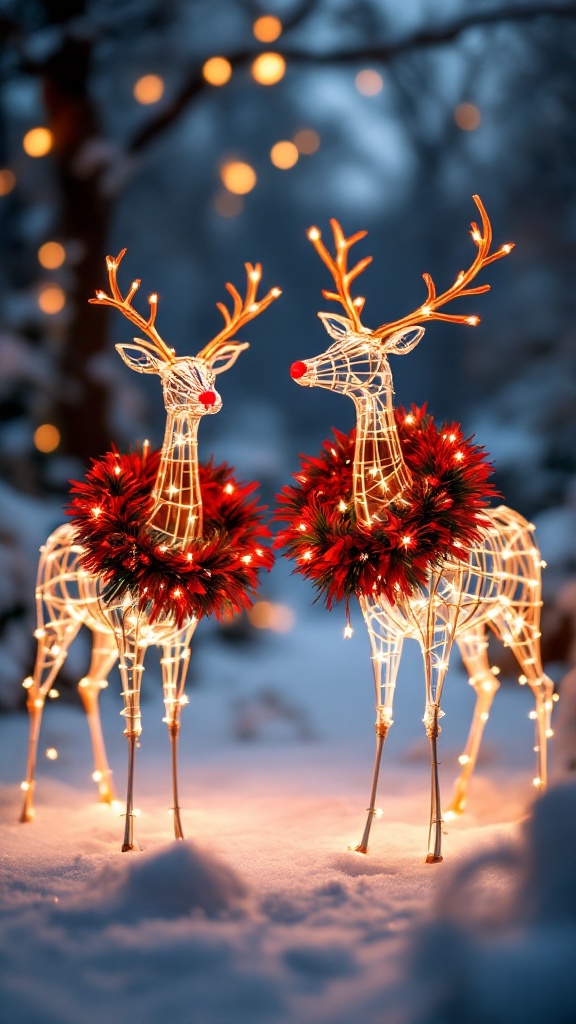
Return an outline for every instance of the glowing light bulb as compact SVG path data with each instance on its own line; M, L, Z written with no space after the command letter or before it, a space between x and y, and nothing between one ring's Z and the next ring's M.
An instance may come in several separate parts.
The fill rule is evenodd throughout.
M135 83L133 89L133 95L137 102L143 105L151 105L157 103L163 96L165 87L164 81L159 75L153 74L148 74L138 79Z
M300 129L293 135L293 141L301 155L311 155L317 151L320 146L320 136L314 129Z
M61 437L60 432L54 424L45 423L36 428L33 437L35 448L42 453L48 454L57 449L60 443Z
M0 197L7 195L12 191L16 183L16 178L13 172L9 168L0 169Z
M467 102L456 105L454 112L454 119L458 127L464 131L473 131L480 125L481 119L480 111L474 104Z
M44 127L35 127L26 132L23 139L23 147L27 155L34 158L40 158L46 156L52 148L54 139L51 131Z
M286 63L284 58L280 54L273 52L266 52L259 55L254 61L251 68L251 72L254 79L259 85L270 86L277 84L284 77L286 69Z
M38 297L38 304L42 312L48 315L54 315L60 312L64 308L66 301L66 295L63 289L59 285L53 284L47 284L41 290Z
M373 69L363 69L355 76L355 84L358 91L365 96L374 96L381 92L383 88L383 79L381 74L377 71Z
M287 141L280 141L273 146L270 152L270 158L273 165L280 169L286 170L292 168L297 162L299 158L299 154L297 146L293 142Z
M253 33L256 39L261 42L268 43L275 41L282 34L282 23L278 17L271 15L263 15L256 19L253 25Z
M226 58L219 56L214 56L206 61L203 66L202 71L203 76L206 82L211 85L216 87L220 87L226 84L230 79L232 75L232 65Z
M237 195L244 195L252 191L256 184L257 178L255 171L250 165L242 161L230 161L222 166L220 170L220 175L223 185L228 191Z
M38 260L40 265L46 269L57 269L63 265L66 257L66 250L59 242L49 241L40 246L38 253Z

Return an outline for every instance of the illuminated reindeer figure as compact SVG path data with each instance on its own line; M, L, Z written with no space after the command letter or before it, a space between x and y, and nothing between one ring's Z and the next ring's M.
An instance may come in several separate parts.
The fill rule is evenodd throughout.
M142 608L131 594L108 601L102 600L102 580L79 566L83 550L70 523L57 528L41 551L36 594L38 618L38 650L33 676L25 680L30 718L30 734L26 780L22 784L25 795L21 821L33 818L33 793L36 757L43 706L71 643L83 623L93 632L92 660L87 675L79 682L79 691L87 714L94 751L94 776L102 801L112 802L113 792L100 724L98 701L100 690L107 685L107 675L119 656L129 754L126 811L123 851L136 849L133 842L133 786L135 749L141 732L140 691L144 657L149 645L160 645L164 704L171 745L174 830L176 838L183 838L178 798L177 745L186 676L190 655L190 641L198 620L190 616L182 625L171 614L156 615L151 623L148 608ZM124 298L117 283L117 271L126 249L115 258L106 258L111 294L99 291L91 302L117 309L149 339L134 339L134 344L115 346L126 364L135 371L160 375L168 421L152 496L153 507L146 524L169 550L181 550L203 536L203 511L197 452L197 430L203 415L218 413L223 402L214 387L215 375L229 369L248 345L232 339L237 330L262 312L281 292L274 287L263 299L256 299L262 267L246 264L247 288L244 300L231 283L226 286L234 301L231 314L223 303L217 304L226 321L222 330L195 356L176 357L155 329L158 296L150 295L150 316L146 320L131 304L140 282L135 280ZM141 458L147 459L147 441Z
M513 650L521 669L520 683L528 683L535 697L537 769L533 784L541 790L546 780L546 742L549 730L553 683L542 672L539 641L540 594L540 557L532 536L533 527L514 511L503 506L482 512L489 524L481 528L481 540L470 547L467 561L445 557L439 568L428 572L427 585L408 596L399 592L395 604L363 594L358 597L370 638L376 690L376 753L366 826L357 851L366 854L375 807L379 769L384 740L393 721L393 697L404 638L417 639L423 653L426 693L424 723L431 750L431 809L427 863L441 860L441 810L437 752L442 690L453 641L457 641L476 696L475 711L452 806L453 813L464 810L467 783L475 764L485 723L499 683L488 662L487 625ZM441 309L454 299L484 293L490 286L468 287L481 269L510 252L512 245L505 245L490 255L491 225L479 197L473 197L481 216L481 229L473 222L470 234L478 249L476 258L447 291L437 295L431 276L424 274L428 292L425 302L410 315L372 330L363 325L360 318L365 299L351 297L351 284L372 259L367 256L348 270L348 254L351 246L367 234L363 231L346 239L337 221L332 221L336 255L332 257L322 242L319 230L313 226L308 236L333 277L337 290L323 293L325 298L341 303L346 316L318 314L334 342L322 355L291 365L291 375L301 386L326 388L351 397L356 407L357 420L353 469L353 502L358 524L368 528L377 520L386 521L390 506L400 506L411 479L402 451L393 409L393 385L388 355L409 353L424 336L423 322L433 319L476 326L477 316L444 314Z

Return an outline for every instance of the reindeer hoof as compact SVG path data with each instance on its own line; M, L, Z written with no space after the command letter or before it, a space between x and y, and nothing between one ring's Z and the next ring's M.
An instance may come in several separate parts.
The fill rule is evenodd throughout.
M354 847L355 852L357 852L363 854L367 854L368 852L368 847L365 845L360 844Z
M135 851L138 849L136 845L124 843L122 846L122 852L126 852Z
M443 857L440 855L428 854L425 860L425 863L438 863L443 861Z

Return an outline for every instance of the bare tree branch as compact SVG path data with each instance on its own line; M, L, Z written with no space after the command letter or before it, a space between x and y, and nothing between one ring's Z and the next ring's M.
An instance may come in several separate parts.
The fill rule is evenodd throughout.
M321 52L295 49L283 44L273 48L292 63L305 64L318 66L355 64L366 61L383 64L412 51L453 42L471 29L511 23L524 23L547 17L576 19L576 3L560 3L547 1L538 5L532 4L512 5L469 13L445 25L427 28L390 43L379 43L371 46ZM127 152L132 154L141 150L177 120L179 116L196 96L210 87L203 78L201 67L192 72L170 104L136 133L127 145ZM233 54L224 55L235 70L249 65L262 50L258 47L251 47ZM303 4L299 11L300 17L292 19L289 27L293 28L301 23L309 5Z

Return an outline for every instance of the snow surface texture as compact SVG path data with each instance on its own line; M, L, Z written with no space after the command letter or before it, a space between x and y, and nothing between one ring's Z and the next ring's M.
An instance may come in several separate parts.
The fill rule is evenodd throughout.
M0 720L2 839L0 951L2 1024L111 1024L122 1021L180 1024L393 1024L571 1024L576 1018L576 869L576 785L565 780L532 807L533 741L528 688L504 687L497 695L466 817L446 825L444 863L426 866L429 755L422 725L423 683L418 648L407 644L399 678L396 718L385 752L380 791L383 819L376 821L368 857L347 851L363 827L373 751L373 712L368 643L360 620L353 641L341 640L342 617L307 608L289 635L268 635L258 644L224 645L208 638L193 654L194 689L183 721L181 795L186 842L171 841L169 757L153 651L145 674L142 743L136 767L136 839L144 852L120 854L123 820L117 811L96 803L83 713L50 701L43 725L35 823L18 825L19 783L24 770L27 723L22 715ZM444 801L448 800L472 710L473 696L454 658L446 688L442 741ZM117 676L102 699L105 732L120 797L126 775ZM52 745L60 752L56 761L43 756Z

